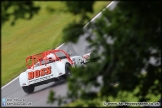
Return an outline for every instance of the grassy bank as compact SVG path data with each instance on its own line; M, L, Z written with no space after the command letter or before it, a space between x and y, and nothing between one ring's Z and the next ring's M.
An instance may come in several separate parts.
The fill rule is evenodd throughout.
M35 2L35 5L40 5L41 9L38 14L34 16L31 20L17 20L16 25L12 26L10 25L10 21L9 21L3 25L1 30L2 30L1 36L2 42L2 59L1 63L2 67L1 80L2 81L1 86L5 85L7 83L16 77L23 71L25 71L26 67L25 62L25 58L29 55L41 52L47 50L55 48L61 44L62 43L62 39L61 37L63 28L74 19L74 18L73 14L61 12L65 10L66 10L65 4L63 2L57 1L54 2L50 1L46 2L45 1L41 2ZM94 6L94 13L90 15L92 19L97 13L98 13L106 6L111 2L109 1L97 1ZM48 11L47 11L50 7L54 7L53 14Z

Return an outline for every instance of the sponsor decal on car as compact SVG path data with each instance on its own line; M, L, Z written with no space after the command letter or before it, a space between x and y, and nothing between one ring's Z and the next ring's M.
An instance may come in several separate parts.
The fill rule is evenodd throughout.
M32 71L33 72L28 72L28 80L32 80L32 79L41 77L47 75L51 74L51 66L48 66L48 67L40 69L41 70L35 70L34 72Z
M31 84L44 81L47 80L51 78L51 76L54 76L52 75L47 75L49 76L45 76L38 79L34 79L29 81L30 85Z
M84 58L84 59L88 59L89 57L89 55L85 55Z

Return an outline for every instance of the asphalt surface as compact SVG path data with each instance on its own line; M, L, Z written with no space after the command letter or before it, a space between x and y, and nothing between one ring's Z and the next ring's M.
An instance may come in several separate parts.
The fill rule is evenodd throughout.
M50 90L53 90L57 96L65 96L68 90L66 81L62 80L63 81L57 82L58 83L53 82L46 84L35 87L35 91L34 92L30 94L26 94L22 89L19 84L19 80L17 77L17 79L13 81L13 82L6 86L1 89L1 97L4 98L9 98L13 99L16 98L21 99L25 98L26 100L26 102L32 102L32 106L38 106L36 107L45 106L58 106L58 104L56 103L51 104L47 104L47 98L49 94ZM73 55L82 55L91 51L87 49L88 43L85 41L86 35L85 35L81 37L77 43L78 44L67 43L69 44L63 44L59 49L65 50L67 53L71 53ZM116 3L115 1L111 3L111 5L107 8L113 9L115 7ZM98 17L100 17L100 15L98 15L95 19ZM101 81L101 79L99 76L99 81ZM97 90L96 88L95 90ZM1 105L2 107L2 104Z

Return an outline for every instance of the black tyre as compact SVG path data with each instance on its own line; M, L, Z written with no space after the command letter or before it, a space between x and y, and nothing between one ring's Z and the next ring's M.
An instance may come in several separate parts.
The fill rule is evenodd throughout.
M35 87L32 85L28 86L24 86L22 87L25 93L32 93L33 92Z
M65 79L67 79L67 76L68 78L71 74L71 70L72 66L68 63L66 63L65 66L65 73L62 77Z

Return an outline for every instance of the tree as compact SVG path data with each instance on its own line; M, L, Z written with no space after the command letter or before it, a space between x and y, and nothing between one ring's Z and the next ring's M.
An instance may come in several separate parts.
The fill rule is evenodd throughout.
M17 20L20 19L28 19L28 20L32 18L33 16L33 15L37 14L40 9L40 7L34 5L33 1L18 1L20 2L15 1L11 1L5 0L6 1L2 1L1 4L1 13L2 11L1 16L2 16L1 19L2 24L3 24L8 21L9 21L12 16L13 18L11 24L12 25L14 25Z
M122 101L132 101L132 99L136 99L136 101L143 102L149 102L152 97L150 96L157 96L156 100L153 101L158 101L161 94L161 86L160 82L161 76L161 61L160 63L161 55L161 49L160 45L161 41L161 6L159 1L151 2L152 1L138 2L130 2L119 2L114 10L110 11L109 9L104 10L102 17L93 23L88 24L88 29L93 29L93 33L95 33L96 37L95 39L90 38L94 35L90 33L87 39L90 43L90 47L94 48L96 52L101 45L104 49L101 53L95 52L95 57L104 57L101 62L97 61L87 65L87 67L83 69L72 69L73 76L71 76L68 80L69 94L68 92L67 98L73 100L80 99L73 104L75 106L103 106L103 101L110 102L113 100ZM81 33L82 34L87 33L87 29L83 31L81 22L83 22L85 17L81 17L80 21L69 24L64 30L65 33L67 33L64 38L66 42L71 41L76 42ZM68 3L68 7L70 8L70 12L75 14L77 13L82 16L86 16L86 12L91 12L91 9L85 10L87 9L85 5L81 5L84 12L77 8L80 3L73 2L75 3ZM97 87L100 86L99 92L93 91L90 89L93 87ZM103 44L103 40L108 40L106 39L110 39L114 42L109 43ZM102 84L98 83L97 80L98 76L102 76ZM75 27L80 28L80 32L74 32ZM150 60L154 58L155 62L151 64ZM51 99L50 97L48 101L52 102ZM93 3L88 6L92 7ZM98 69L98 67L102 67L102 69ZM60 102L61 98L59 98L59 103ZM130 95L133 97L130 99ZM57 97L54 98L57 100ZM78 10L77 12L74 10ZM73 35L73 39L71 38Z
M68 25L64 30L64 36L63 38L65 42L70 42L68 41L76 42L81 35L81 34L88 33L88 29L93 30L93 34L91 32L86 40L90 43L90 47L94 49L95 54L92 58L97 61L87 64L87 68L81 69L77 68L72 70L73 76L69 77L68 82L69 92L67 98L73 101L78 100L72 105L77 106L103 106L103 101L109 102L114 100L119 101L132 101L132 99L136 99L136 101L150 101L151 96L157 96L157 98L153 100L157 102L161 93L161 86L160 82L161 76L161 61L160 63L161 55L161 35L161 1L129 2L119 2L115 9L111 11L107 9L103 12L103 16L93 23L90 23L86 29L82 29L86 22L86 21L90 20L88 16L89 12L93 12L93 7L94 1L88 2L67 2L68 11L76 15L80 15L79 21L75 21ZM11 24L15 24L16 20L21 18L25 19L29 19L33 17L39 11L39 7L34 6L32 1L24 2L26 1L19 2L15 2L3 1L1 5L2 17L1 21L3 25L10 17L14 17ZM54 97L55 92L51 91L49 95L49 102L56 100L61 104L65 100L59 97ZM92 91L92 87L99 87L99 91ZM102 78L102 83L99 83L97 79L100 75ZM100 53L97 51L100 47L101 46L104 50ZM106 42L107 38L112 40L111 44ZM155 63L151 63L150 60L154 57ZM96 34L96 39L92 39L92 35ZM14 9L12 11L11 9L13 5ZM131 98L129 97L131 93ZM108 103L104 103L105 105Z

